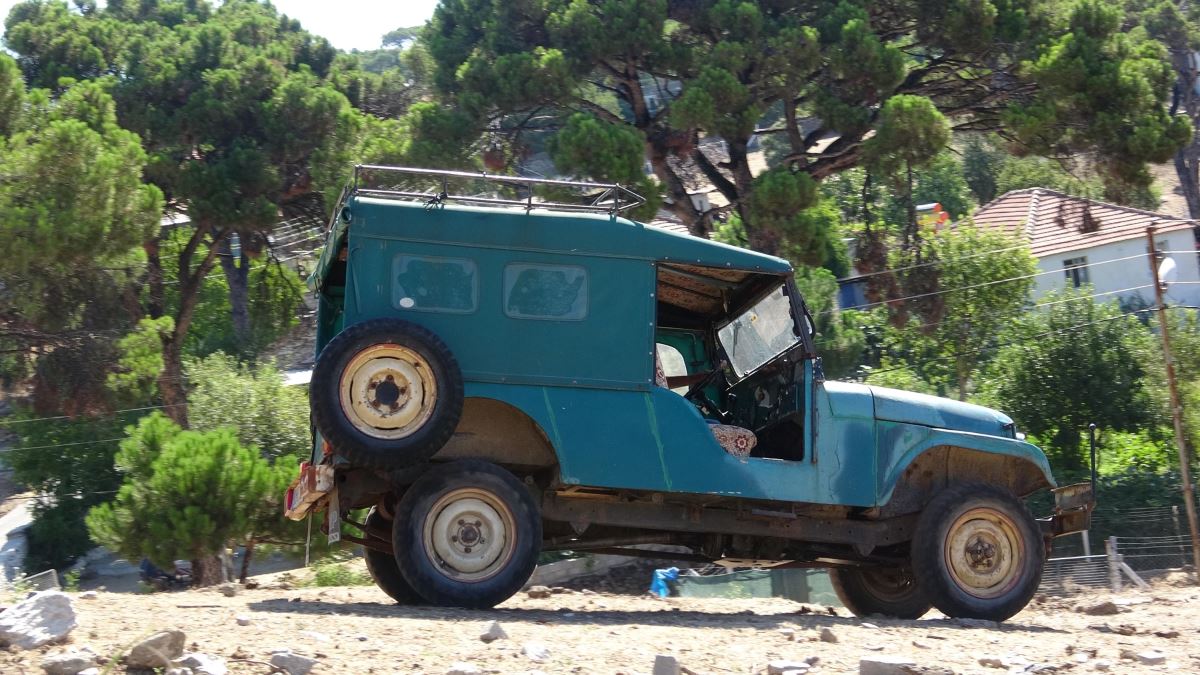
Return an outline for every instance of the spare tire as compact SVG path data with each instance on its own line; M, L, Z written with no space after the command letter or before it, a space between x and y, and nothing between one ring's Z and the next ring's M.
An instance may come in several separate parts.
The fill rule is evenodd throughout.
M436 334L414 323L397 319L375 319L352 325L333 338L320 353L314 368L310 386L310 405L314 425L337 454L364 468L399 469L428 460L450 439L461 417L464 396L461 373L452 352Z

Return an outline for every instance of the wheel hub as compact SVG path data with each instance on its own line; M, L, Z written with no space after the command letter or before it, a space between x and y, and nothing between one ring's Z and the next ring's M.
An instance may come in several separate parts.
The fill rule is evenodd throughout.
M347 363L339 383L340 397L343 411L356 429L372 437L384 439L404 438L418 430L431 417L437 398L437 385L430 366L420 354L403 346L392 344L380 344L363 349Z
M442 573L459 581L476 582L489 578L500 571L510 560L515 549L515 528L513 516L506 505L491 493L475 489L464 489L451 492L440 499L429 512L425 519L424 536L426 552Z
M967 593L980 598L994 598L1008 591L1019 580L1022 556L1021 541L1015 524L1004 514L991 508L981 507L964 513L952 523L948 531L944 553L948 564L947 568L954 582Z

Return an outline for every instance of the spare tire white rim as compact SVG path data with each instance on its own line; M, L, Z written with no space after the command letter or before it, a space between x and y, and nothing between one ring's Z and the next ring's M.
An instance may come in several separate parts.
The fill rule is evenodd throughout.
M488 491L476 488L462 488L450 492L439 498L425 516L423 526L423 548L436 569L445 576L461 582L477 583L493 577L505 568L513 558L516 545L515 520L510 509L504 502Z
M346 364L339 381L339 396L343 414L357 430L371 437L386 440L405 438L422 428L432 415L437 401L437 384L431 366L425 358L412 349L396 344L378 344L361 350Z
M969 510L958 516L948 529L943 552L947 569L956 585L968 594L981 599L991 599L1002 596L1015 586L1021 575L1024 552L1016 523L1001 511L986 507L977 507Z

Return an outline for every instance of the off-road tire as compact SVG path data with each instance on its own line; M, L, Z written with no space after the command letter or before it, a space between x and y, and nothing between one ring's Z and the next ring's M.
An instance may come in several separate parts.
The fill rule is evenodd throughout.
M912 544L912 558L918 585L936 608L950 617L1004 621L1021 611L1035 594L1041 580L1045 554L1040 528L1024 504L1007 490L993 485L977 483L964 483L951 486L934 497L919 517ZM983 543L994 552L981 563L973 563L971 549ZM973 586L969 576L975 569L984 570ZM986 585L991 570L999 571L994 585Z
M450 439L461 417L464 397L461 371L451 351L437 335L421 326L400 319L374 319L350 326L337 335L324 347L315 364L310 387L310 406L314 425L336 453L346 458L354 465L366 468L399 469L429 460ZM434 394L420 397L418 419L410 429L375 429L357 411L353 403L348 411L343 396L348 380L355 374L346 372L348 367L353 368L371 351L388 349L405 353L420 361L414 372L428 371L426 375L433 385L420 387L423 393L433 388ZM407 433L400 437L387 437L397 433Z
M422 599L407 582L399 570L395 556L369 547L364 547L364 558L368 572L378 587L399 604L404 605L414 605L423 603ZM385 518L373 507L368 514L365 523L368 528L390 531L393 523ZM368 537L372 536L368 533L364 533Z
M932 605L918 584L911 569L851 568L830 568L829 573L830 580L836 594L844 606L856 616L863 617L875 614L898 619L918 619L929 611Z
M471 608L491 608L517 593L528 580L536 565L542 542L542 528L538 506L530 491L510 472L492 463L480 460L461 460L436 466L411 485L400 502L393 525L393 546L400 570L411 587L428 602L435 605ZM470 568L494 553L494 562L478 570ZM479 541L478 551L466 545Z

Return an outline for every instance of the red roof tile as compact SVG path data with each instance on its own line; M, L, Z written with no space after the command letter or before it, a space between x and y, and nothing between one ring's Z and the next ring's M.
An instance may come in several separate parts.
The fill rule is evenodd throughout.
M1075 197L1043 188L1031 188L1007 193L978 209L971 219L977 227L1024 236L1029 242L1034 256L1039 257L1070 252L1146 236L1146 228L1153 223L1160 233L1196 228L1197 221L1179 218L1159 213Z

